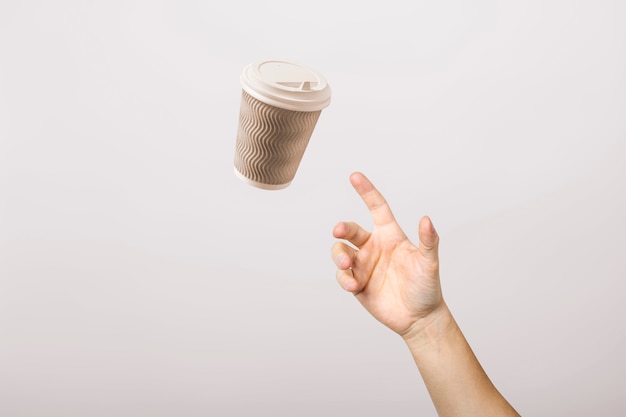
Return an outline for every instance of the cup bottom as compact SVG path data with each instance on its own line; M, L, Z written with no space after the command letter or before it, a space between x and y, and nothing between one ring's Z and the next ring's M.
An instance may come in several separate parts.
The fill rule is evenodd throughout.
M238 171L236 167L234 167L234 172L237 177L248 184L261 189L268 190L276 190L283 189L289 186L291 182L286 183L282 184L267 184L259 182L252 180L244 175Z

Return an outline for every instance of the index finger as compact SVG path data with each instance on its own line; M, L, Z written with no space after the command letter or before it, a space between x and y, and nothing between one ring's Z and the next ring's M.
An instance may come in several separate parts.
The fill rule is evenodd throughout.
M359 172L355 172L350 177L350 181L354 188L368 207L375 225L383 225L396 222L388 204L383 196L365 175Z

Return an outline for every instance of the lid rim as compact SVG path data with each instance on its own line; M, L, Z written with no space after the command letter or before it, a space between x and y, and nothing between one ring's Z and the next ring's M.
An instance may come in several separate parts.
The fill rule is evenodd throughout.
M264 95L246 85L242 85L242 89L252 97L264 103L287 110L305 112L311 112L320 111L329 106L331 100L330 96L323 101L315 100L302 100L292 99L288 101L281 100L281 98L266 94Z

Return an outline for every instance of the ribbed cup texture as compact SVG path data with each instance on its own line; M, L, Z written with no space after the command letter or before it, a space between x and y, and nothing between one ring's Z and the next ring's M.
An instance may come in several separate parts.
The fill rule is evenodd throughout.
M264 184L277 186L290 183L295 175L321 111L309 112L292 111L274 107L260 101L243 91L242 95L239 124L236 144L235 161L235 167L240 174L253 181Z

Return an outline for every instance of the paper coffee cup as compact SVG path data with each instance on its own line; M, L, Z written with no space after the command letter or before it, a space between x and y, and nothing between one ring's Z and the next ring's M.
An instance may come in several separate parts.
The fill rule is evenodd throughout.
M330 102L330 87L322 75L297 63L279 60L259 60L246 66L241 75L242 95L234 163L235 173L239 178L256 187L264 189L281 189L287 187L293 180L321 112Z

